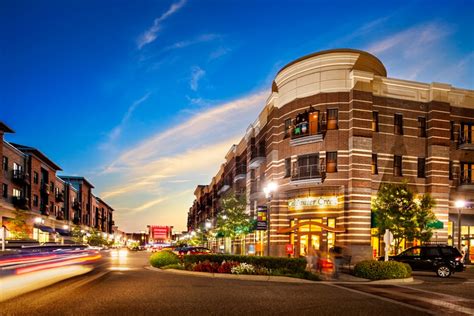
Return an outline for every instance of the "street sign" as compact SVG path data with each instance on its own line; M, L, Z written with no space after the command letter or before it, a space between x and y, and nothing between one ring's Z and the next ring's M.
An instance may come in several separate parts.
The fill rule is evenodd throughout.
M390 249L390 246L393 240L393 235L387 228L384 235L385 250L384 261L388 261L388 253Z
M268 226L267 219L267 213L268 211L267 206L258 206L257 209L257 223L256 230L267 230Z

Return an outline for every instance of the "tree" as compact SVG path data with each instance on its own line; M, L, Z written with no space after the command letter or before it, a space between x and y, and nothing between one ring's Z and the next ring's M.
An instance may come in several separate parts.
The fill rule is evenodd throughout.
M80 226L74 226L72 232L72 238L74 242L79 244L83 243L84 238L85 234L81 229Z
M246 197L242 195L238 197L231 195L221 200L222 211L217 218L217 224L216 226L218 235L232 238L245 236L253 230L254 224L250 217L246 212Z
M377 227L379 231L379 236L383 235L388 228L393 234L395 246L395 252L397 253L403 238L412 242L415 238L424 242L429 241L433 234L432 229L429 224L436 221L436 217L431 209L436 205L434 199L428 194L422 195L420 199L416 199L414 194L408 187L408 183L404 182L401 184L383 184L380 189L375 200L372 202L372 210L374 213Z
M26 223L26 213L25 211L18 208L14 208L16 209L13 212L14 216L13 220L11 222L10 231L14 239L28 239L29 237L28 230L28 226Z

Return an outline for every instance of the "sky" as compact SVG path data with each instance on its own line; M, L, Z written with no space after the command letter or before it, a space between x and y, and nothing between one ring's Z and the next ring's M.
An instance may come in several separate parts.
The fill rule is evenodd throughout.
M129 232L143 230L149 225L172 225L177 230L185 230L188 209L192 204L195 185L209 183L218 170L232 144L237 143L263 107L271 88L271 83L278 70L294 59L317 51L334 48L352 48L366 50L376 55L386 66L389 77L426 82L445 82L461 88L474 89L474 1L364 1L363 5L355 1L256 1L164 0L43 1L1 0L0 8L0 119L17 132L5 137L9 141L36 147L63 168L62 174L84 176L95 185L95 193L115 208L115 220L121 230Z

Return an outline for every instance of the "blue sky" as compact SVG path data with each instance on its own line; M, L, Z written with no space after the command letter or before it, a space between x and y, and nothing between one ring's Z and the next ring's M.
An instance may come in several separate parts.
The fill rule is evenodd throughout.
M462 88L474 89L474 1L411 1L376 2L296 1L201 1L196 0L152 1L4 1L0 5L0 118L18 133L7 136L7 140L37 147L62 167L65 173L85 176L96 185L96 192L116 208L116 217L120 228L129 231L144 229L147 224L173 225L178 229L185 229L187 211L193 200L193 190L197 184L208 184L233 142L237 142L261 109L270 90L272 78L281 67L299 57L319 50L344 47L368 50L381 59L391 77L427 82L446 82Z

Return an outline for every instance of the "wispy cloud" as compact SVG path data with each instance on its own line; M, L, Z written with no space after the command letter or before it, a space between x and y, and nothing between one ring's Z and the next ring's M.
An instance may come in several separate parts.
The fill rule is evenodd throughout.
M373 54L380 54L392 50L401 51L402 47L404 55L412 55L432 44L449 34L451 31L449 27L440 23L433 22L431 23L415 26L405 30L398 32L373 43L366 49Z
M222 37L218 34L215 34L212 33L208 34L202 34L195 38L190 40L180 41L173 44L165 48L165 50L179 49L188 47L194 45L198 44L212 41Z
M229 48L224 47L220 47L218 48L212 52L211 52L209 56L209 60L214 60L219 58L231 52L231 49Z
M110 145L118 139L122 132L124 127L131 117L133 113L138 107L140 105L146 101L149 97L151 93L147 93L139 99L133 102L129 107L118 125L114 127L108 135L107 140L106 142L100 145L101 148L106 149L110 148Z
M199 86L199 81L204 77L205 73L205 71L198 66L194 66L193 68L192 66L192 70L190 82L190 87L193 91L197 91L197 90Z
M180 114L176 121L170 123L160 131L145 139L137 145L124 149L122 153L99 174L92 179L102 191L97 193L117 208L116 212L120 220L121 229L136 230L150 223L175 223L179 220L184 227L186 212L193 200L193 192L197 184L208 183L218 169L231 145L239 141L250 123L252 123L262 108L268 95L268 90L263 90L232 101L218 104L187 115ZM140 212L140 221L136 217L136 212Z
M179 2L173 3L167 11L153 21L153 25L140 36L137 41L137 45L138 49L142 49L146 45L152 43L157 37L157 33L160 31L162 22L182 8L185 4L187 0L180 0Z

